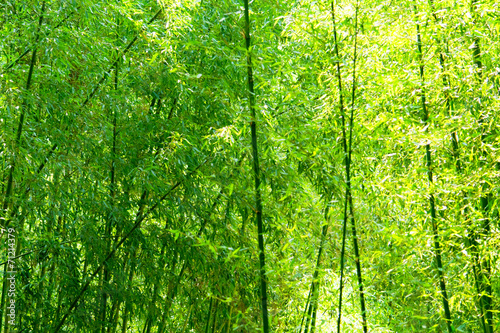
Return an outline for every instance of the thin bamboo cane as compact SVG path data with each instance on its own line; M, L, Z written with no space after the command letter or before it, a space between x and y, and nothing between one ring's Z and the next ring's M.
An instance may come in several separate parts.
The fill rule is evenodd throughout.
M434 242L435 260L441 296L442 299L446 325L449 333L453 332L450 309L443 268L441 253L441 246L439 236L436 214L434 193L429 193L429 199L430 213L433 235ZM423 115L423 120L426 125L428 131L429 114L427 108L424 81L424 68L420 25L418 21L416 4L414 7L415 12L417 39L417 54L419 62L419 75L421 87L421 104ZM425 145L425 158L429 185L432 186L433 181L432 162L430 143Z
M213 301L213 297L210 297L210 303L206 321L206 324L204 332L207 333L209 333L209 326L212 315Z
M485 314L485 324L489 333L493 333L494 328L493 321L493 293L491 281L491 260L487 255L480 264L479 277L479 284L481 289L480 300L484 308ZM491 191L486 181L481 187L482 193L480 200L480 204L483 215L483 223L480 235L483 239L487 239L491 233L491 223L489 213L492 204ZM472 58L475 69L477 84L480 88L483 83L483 71L482 54L479 35L473 31ZM476 107L478 112L479 122L481 129L481 142L485 145L488 134L486 129L488 121L485 114L481 113L482 109L481 102L477 102ZM470 9L473 19L474 26L477 24L477 14L478 0L471 0L471 5ZM481 154L486 157L486 150L482 149ZM479 88L480 94L482 90Z
M480 265L478 255L477 245L470 233L467 233L466 238L466 246L472 249L473 256L472 261L472 267L474 280L474 284L478 297L478 305L480 313L480 320L484 333L493 333L490 329L486 322L484 313L486 306L484 303L484 299L481 297L482 291L480 286L480 282L482 273L479 267ZM445 104L446 110L451 117L453 113L453 98L450 92L452 87L451 86L449 75L446 70L445 56L443 48L443 40L438 40L438 46L439 60L443 84L443 90L445 98ZM458 144L458 136L456 131L453 131L450 135L452 149L455 162L455 169L458 174L462 174L463 170L460 160L460 152ZM442 18L438 18L434 6L434 2L431 0L429 1L432 12L432 15L436 23L443 23ZM465 198L467 194L463 193Z
M245 16L245 38L247 66L247 71L249 95L249 106L251 113L251 121L250 123L252 139L253 167L255 182L256 223L258 230L259 261L260 269L260 284L263 325L263 333L269 333L269 324L267 300L267 280L265 262L264 235L262 216L262 203L260 185L260 172L258 146L257 139L256 116L255 98L252 61L250 48L251 44L250 30L249 9L248 0L244 0Z
M2 217L8 217L8 209L11 203L11 198L13 190L13 182L17 156L23 130L24 121L29 105L29 104L25 95L21 108L21 112L16 133L15 144L14 151L10 167L4 199L1 215L0 226L8 227L8 220ZM0 306L0 332L2 327L2 317L4 317L5 330L7 333L8 328L7 321L7 311L5 311L5 316L2 316L4 309L6 306L6 299L5 295L7 283L7 276L6 271L7 265L5 263L2 290L2 294ZM35 62L36 62L37 48L33 48L28 75L25 88L25 93L30 91L34 68ZM43 18L45 11L46 2L43 1L41 8L35 40L38 41L41 27L43 22ZM21 251L21 242L18 236L16 250L14 257ZM20 223L17 229L17 234L22 233L24 223Z
M6 217L7 215L7 210L10 203L10 199L12 192L13 180L13 176L16 165L16 160L17 150L19 146L23 130L24 120L25 119L27 110L29 106L26 96L25 95L21 108L21 113L19 118L15 141L15 150L14 154L9 171L5 195L2 210ZM36 62L37 48L33 48L28 75L25 87L25 93L30 91L34 68L35 62ZM43 1L39 18L36 36L36 40L38 40L39 36L40 29L43 22L43 17L45 10L45 1ZM2 224L8 225L6 222L2 221Z
M344 153L344 161L346 173L346 191L344 205L344 217L342 231L342 243L340 265L339 299L337 325L337 332L341 332L342 297L345 260L345 250L347 221L350 219L353 238L353 243L359 291L360 304L362 320L363 332L367 333L367 326L366 309L359 250L353 207L350 170L351 164L353 123L354 115L354 108L356 88L356 72L357 48L358 20L359 2L356 6L355 21L355 36L353 63L353 80L351 102L351 112L349 120L349 141L347 140L346 129L346 121L341 72L340 65L340 59L335 17L335 9L333 1L331 3L331 12L334 29L334 50L336 58L337 77L339 94L339 106L342 123L342 142ZM349 205L349 215L347 210Z
M320 267L321 261L321 256L324 248L324 244L328 231L328 213L329 209L328 205L325 209L325 223L322 228L321 238L316 263L315 270L313 274L313 277L309 294L304 312L303 318L300 327L299 332L303 331L302 330L302 324L306 315L306 309L309 307L306 324L304 328L304 333L307 333L309 328L309 321L311 322L310 326L313 333L315 325L315 309L317 309L319 298L319 286L320 282L318 278L319 274Z

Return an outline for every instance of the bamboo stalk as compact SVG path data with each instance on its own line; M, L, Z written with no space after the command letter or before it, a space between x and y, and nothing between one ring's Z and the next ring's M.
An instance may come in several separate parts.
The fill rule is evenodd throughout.
M209 326L212 315L213 301L213 297L210 297L209 309L208 312L207 316L205 329L204 331L205 333L209 333Z
M122 333L127 333L128 315L132 307L130 300L126 300L122 316ZM131 260L129 276L128 283L129 290L131 290L133 280L136 266L135 257L136 257L137 249L134 249L134 250L131 256Z
M250 122L252 141L253 166L255 185L255 197L256 209L255 213L258 232L259 260L260 272L260 283L261 301L263 325L263 333L269 333L269 324L267 300L267 280L265 262L265 254L264 235L262 216L262 203L260 185L260 172L258 146L257 139L256 116L255 98L252 61L251 53L250 49L251 45L250 29L249 10L248 0L244 0L245 16L245 38L247 66L247 72L249 95L249 106L251 113L251 122Z
M328 231L328 213L329 209L328 205L325 209L325 220L327 223L323 225L322 230L320 244L318 251L315 269L313 274L313 278L311 283L311 287L306 305L306 310L309 305L309 310L307 316L306 324L304 329L304 333L307 333L309 328L309 319L311 322L310 326L311 328L311 333L314 331L315 323L315 315L319 300L319 286L320 282L318 278L319 274L320 267L321 261L321 256L324 248L324 244ZM299 332L302 330L302 323L306 315L304 310L304 315L301 324Z
M112 306L111 313L111 325L108 327L107 332L108 333L114 333L116 329L118 322L118 317L121 304L121 301L115 299Z
M185 332L188 322L192 312L193 304L191 304L187 314L183 325L182 332L183 333Z
M353 243L357 276L362 320L363 332L368 333L367 318L366 307L362 274L360 259L360 254L354 214L354 206L352 200L351 190L350 192L349 199L350 212L351 230L353 238ZM357 50L358 24L359 0L356 5L355 20L355 35L353 63L353 80L351 102L351 109L349 129L349 143L348 154L349 170L350 170L352 151L352 138L353 132L354 106L356 94L356 72ZM349 178L349 190L351 184Z
M334 4L332 0L331 5L331 12L334 31L334 50L336 58L337 76L339 95L339 106L342 123L342 142L344 153L344 160L346 175L346 191L344 205L344 217L342 231L342 240L339 291L339 299L337 325L337 332L341 332L342 297L345 260L345 251L347 222L349 218L351 225L351 231L353 235L353 243L358 283L360 304L363 330L364 333L368 331L362 274L360 260L359 248L356 230L352 197L351 178L350 170L351 164L353 123L354 115L354 107L356 92L356 71L357 49L358 20L359 2L356 4L355 21L355 35L353 63L353 80L351 102L351 111L349 121L349 140L347 139L346 130L346 120L340 64L340 59L337 35Z
M111 240L111 232L113 228L113 216L112 216L115 203L116 187L116 172L115 168L116 154L117 128L117 116L116 109L113 107L112 121L113 127L113 131L111 153L110 178L110 186L109 190L110 202L110 212L108 212L108 216L106 222L105 232L106 242L106 253L110 252ZM109 283L110 278L110 273L106 264L103 270L103 284L100 286L103 293L102 302L102 313L101 318L102 324L101 329L101 333L105 333L106 327L106 311L108 294L105 289ZM115 61L114 75L114 89L116 93L118 90L119 61ZM116 37L118 40L118 35Z
M17 156L23 130L24 121L29 105L25 95L21 107L21 113L19 118L15 141L14 151L10 167L9 172L2 210L2 216L8 217L8 209L11 203L11 198L13 190L13 182ZM6 300L5 293L7 289L7 279L6 270L7 266L5 264L4 268L4 272L2 288L2 294L0 306L0 330L1 332L3 312L6 305ZM30 91L34 68L36 60L37 48L33 48L28 75L25 88L25 94ZM43 17L45 10L46 2L43 0L41 8L35 40L38 41L40 31L43 21ZM0 226L8 227L8 221L2 218L0 222ZM14 257L20 252L20 238L17 241L16 251ZM5 311L5 318L4 320L5 326L6 333L8 329L7 320L7 311ZM23 223L21 223L17 230L17 233L22 233L22 229Z
M485 312L485 325L489 333L493 333L494 328L493 323L493 292L491 282L491 261L487 255L480 264L479 276L479 283L481 291L480 296L480 300ZM487 239L491 233L491 227L490 223L489 212L491 205L491 194L486 192L490 192L489 187L485 181L481 186L482 194L480 200L480 204L484 219L480 236ZM482 53L478 34L474 32L473 35L472 54L472 58L475 69L477 83L480 88L479 91L482 91L481 86L483 82L483 65L481 57ZM485 145L488 134L486 130L487 122L486 115L481 113L482 109L481 102L479 101L475 104L478 111L479 120L479 124L481 128L481 142ZM476 20L477 18L476 10L478 5L478 0L471 0L471 5L470 9L473 19L473 23L477 24ZM486 150L482 149L481 154L486 157Z
M481 296L482 292L480 285L481 276L482 274L479 262L477 245L471 233L467 233L466 238L466 246L472 249L473 256L472 261L472 267L474 280L474 284L478 297L478 305L480 313L480 320L484 333L493 333L486 323L484 314L486 305L485 305ZM443 90L445 98L445 104L446 110L451 117L453 113L453 99L450 93L451 89L450 79L446 69L445 55L443 49L442 41L439 39L438 49L443 85ZM453 157L455 161L455 169L458 175L463 173L460 157L460 152L458 144L458 136L456 131L452 131L450 135L450 139L453 153ZM436 23L441 23L444 21L437 16L433 0L430 0L432 15ZM463 193L466 198L467 194Z
M435 260L443 306L446 325L449 333L453 332L450 309L449 306L449 300L447 292L441 254L441 246L439 236L436 214L434 193L430 192L429 199L430 213L433 235L434 242ZM416 21L417 41L417 54L419 62L419 74L421 86L421 104L423 115L423 120L427 128L426 131L428 131L429 115L427 108L424 81L424 69L420 24ZM425 147L425 159L429 184L431 187L433 182L432 161L430 143L427 143ZM415 18L417 19L417 9L415 4L414 8L415 12Z
M337 332L341 333L341 325L342 303L343 287L345 251L346 238L347 222L348 217L347 214L350 179L347 179L346 191L344 205L344 217L342 227L342 243L341 247L340 270L339 293L338 315L337 320ZM345 128L344 106L343 91L340 66L340 59L338 47L338 43L336 26L334 2L332 0L331 5L331 11L334 33L334 44L336 60L337 76L339 96L339 107L341 112L343 141L342 142L345 154L347 152ZM345 155L344 160L347 172L349 165L347 154Z
M15 144L15 148L14 155L12 159L8 177L6 191L2 208L4 216L8 216L7 212L11 197L12 193L13 181L13 176L16 165L16 160L17 152L20 142L27 110L29 106L25 95L21 108L21 112L16 133ZM36 62L37 48L33 48L28 75L25 87L25 93L30 91L34 68L35 62ZM45 1L43 1L39 18L37 30L35 39L38 40L41 27L43 21L43 17L45 10ZM5 227L9 226L8 225L7 221L5 221Z

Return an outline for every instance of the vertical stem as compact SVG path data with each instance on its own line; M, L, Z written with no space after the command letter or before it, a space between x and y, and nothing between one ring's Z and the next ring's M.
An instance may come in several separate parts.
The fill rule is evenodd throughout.
M13 188L13 181L16 164L17 155L23 129L25 115L28 109L29 105L26 95L25 95L21 108L21 112L16 133L14 151L10 167L9 172L4 200L0 217L4 217L0 223L6 227L9 221L7 221L8 211L11 199ZM35 62L36 62L37 47L34 47L32 53L28 75L25 88L25 94L29 92L31 85ZM3 311L6 305L6 300L5 293L7 289L7 279L6 270L7 266L5 264L2 288L2 294L0 306L0 332L2 325L2 319ZM41 26L43 22L43 17L45 10L45 1L43 1L38 22L38 25L35 39L35 43L38 42ZM16 236L17 240L17 244L15 256L19 253L20 247L20 238ZM7 321L7 311L5 311L5 331L7 332L8 328ZM18 227L17 232L22 234L22 228Z
M472 267L474 279L474 285L478 296L478 305L480 313L480 320L484 333L493 333L493 330L486 324L484 311L486 307L480 285L480 280L482 280L482 273L479 267L479 262L477 245L472 234L468 232L465 239L466 241L466 246L471 249L472 255ZM443 48L442 41L439 41L439 59L444 90L445 102L446 110L451 117L453 114L453 99L451 93L451 85L449 76L446 71L445 55L444 52L446 52ZM460 160L460 153L458 143L458 136L455 129L450 135L453 154L453 157L455 161L455 169L458 174L462 174L463 170ZM437 24L443 21L438 18L435 10L433 0L430 0L430 4L433 17ZM466 192L463 197L467 197ZM466 217L469 214L465 213Z
M217 318L217 313L219 309L219 301L217 300L216 299L215 304L213 316L212 325L212 333L214 333L216 332Z
M151 329L153 325L154 316L153 315L153 311L156 306L156 301L158 293L159 288L158 281L154 282L153 290L153 294L151 302L147 313L148 325L146 329L146 333L150 333ZM160 257L161 259L164 255L165 247L167 246L163 245L161 250Z
M486 326L489 332L493 332L493 310L492 306L493 300L493 294L491 282L491 263L488 255L483 260L479 272L480 286L481 292L480 301L484 308L485 312L485 316ZM489 212L491 204L490 193L484 193L490 191L486 182L482 186L482 194L480 199L480 203L484 219L483 223L481 236L487 240L491 231ZM472 57L475 70L477 83L479 87L479 91L482 91L481 86L483 82L483 66L481 58L481 49L479 36L473 31ZM481 142L485 145L487 134L487 115L482 113L481 101L476 103L479 119L479 123L481 127ZM471 11L473 18L473 23L477 24L476 20L477 16L476 12L478 4L478 0L471 0ZM486 150L482 149L481 152L484 157L487 153Z
M342 240L340 260L340 270L339 293L338 313L337 322L337 332L341 333L341 325L342 303L343 287L345 251L346 238L347 222L348 217L347 214L348 197L350 193L349 187L351 179L347 178L347 182L344 206L344 217L342 227ZM341 80L340 60L336 26L334 1L331 1L331 11L334 34L334 48L336 60L337 76L339 96L339 106L342 123L342 142L345 154L347 152L346 136L345 129L344 104L343 97L342 78ZM344 159L346 170L346 174L349 175L348 170L349 166L347 154L344 155Z
M108 333L114 333L116 329L118 321L118 317L121 304L121 301L115 299L111 310L111 325L108 327L107 332Z
M308 310L311 299L311 295L313 290L313 284L311 284L311 285L306 302L303 313L301 323L299 329L299 333L302 332L302 326L307 315L307 310ZM305 326L304 328L305 330L307 326ZM307 325L307 323L305 324Z
M447 328L449 333L453 332L451 324L451 313L449 307L449 301L447 293L441 255L441 247L439 238L436 214L434 193L430 193L429 198L430 211L433 234L435 255L435 259L444 311ZM428 125L429 116L426 104L426 100L424 82L424 68L420 26L417 20L416 26L417 32L417 52L419 63L419 72L421 83L421 103L423 115L423 120L426 126ZM425 147L425 157L429 186L433 184L432 160L430 144L428 143ZM417 9L415 4L415 18L418 19L417 14Z
M129 274L128 285L128 290L132 290L132 284L135 271L136 264L135 259L136 261L136 256L137 250L136 247L130 257L130 261L131 261ZM127 333L128 315L131 309L131 304L130 300L125 300L124 311L123 309L122 320L122 333Z
M105 234L106 240L106 253L109 253L112 241L111 238L111 233L113 226L113 212L115 203L116 187L116 183L115 179L116 175L115 165L116 155L117 127L117 113L115 108L113 108L112 117L113 131L111 153L110 180L110 186L109 190L110 200L110 210L107 217ZM106 327L106 314L107 300L108 296L106 291L110 278L110 273L107 263L103 270L103 283L101 286L103 295L102 298L101 333L105 333ZM114 89L116 93L118 89L118 77L119 61L115 61L114 75Z
M258 148L257 141L256 118L255 97L253 75L252 61L250 47L250 33L249 10L248 0L244 0L245 14L245 38L247 54L247 69L248 77L249 99L249 106L251 113L251 124L253 163L253 168L255 180L256 223L258 228L259 261L260 267L261 300L263 323L263 333L269 333L269 324L267 302L267 280L265 264L265 260L262 213L262 204L260 188L260 174Z
M367 322L366 307L364 295L364 291L362 274L360 260L360 254L357 235L353 209L352 196L350 192L348 197L349 201L350 211L351 229L353 237L353 243L358 284L363 331L365 333L368 331ZM349 167L345 171L350 171L352 151L353 120L354 118L354 105L356 94L356 70L357 52L358 22L359 0L356 5L355 20L355 34L353 64L353 80L351 102L351 109L349 129L349 137L348 160ZM348 184L349 190L351 186L350 179L350 174Z
M354 214L352 195L350 170L352 150L352 140L355 96L356 88L356 74L358 19L359 3L356 4L355 21L355 34L353 64L353 80L351 102L351 111L349 121L349 141L347 140L346 129L345 111L340 64L340 59L337 35L335 17L334 4L332 0L331 7L331 11L334 30L334 41L336 61L339 98L339 106L342 123L342 141L344 153L344 159L346 174L346 192L344 204L344 217L342 231L342 239L339 292L339 300L337 324L337 332L341 331L342 294L343 290L343 284L345 260L345 246L346 240L347 220L350 219L353 238L353 243L359 291L360 305L362 319L363 333L368 331L367 325L366 310L359 250ZM349 205L349 215L347 210Z
M191 305L186 316L182 330L182 333L184 333L186 329L189 319L190 318L193 306L193 304L191 304Z
M318 306L319 304L317 300L314 302L314 306L311 321L311 328L310 333L314 333L315 329L316 321Z
M17 150L19 146L20 140L22 133L25 115L28 108L28 101L25 95L21 108L21 112L16 133L15 146L15 150L14 154L9 171L9 175L8 177L6 191L2 208L4 216L7 217L7 211L9 204L10 198L12 194L13 179L13 175L15 168ZM34 68L36 60L37 47L33 48L28 75L25 88L26 93L30 90ZM45 9L45 1L43 1L38 23L38 26L36 34L35 43L37 43L39 38L40 29L43 22L43 16Z
M206 320L205 333L207 333L209 332L210 322L212 312L213 304L213 297L210 297L210 303L207 318Z
M227 329L226 333L229 333L231 328L232 315L233 307L230 303L230 308L228 320L227 325Z
M317 257L315 270L313 274L313 278L311 284L310 292L307 300L306 309L309 305L309 310L307 314L307 318L304 332L307 333L309 325L309 321L311 321L311 332L315 331L314 330L315 322L315 315L318 304L319 298L319 281L318 279L321 261L321 256L323 251L324 245L325 240L328 232L328 223L323 225L321 237L320 244ZM328 205L325 209L325 221L328 222L328 213L329 209Z

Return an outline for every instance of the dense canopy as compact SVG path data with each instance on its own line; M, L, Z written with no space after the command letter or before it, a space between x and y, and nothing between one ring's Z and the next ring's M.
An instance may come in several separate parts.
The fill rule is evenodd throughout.
M275 332L497 332L500 289L499 237L500 152L500 12L496 0L402 0L282 1L260 0L76 0L9 0L0 2L0 259L1 267L0 332L184 333Z

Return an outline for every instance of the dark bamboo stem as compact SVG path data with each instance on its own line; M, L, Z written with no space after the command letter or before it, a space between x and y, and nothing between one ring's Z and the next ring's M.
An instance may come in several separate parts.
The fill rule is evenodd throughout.
M350 210L351 230L353 238L353 243L357 276L362 320L363 332L368 333L367 318L366 307L362 274L360 259L360 253L354 214L354 207L351 193L348 195ZM353 64L353 80L351 102L351 110L349 128L349 145L348 152L349 172L350 170L352 151L353 122L354 116L354 106L356 94L356 72L357 50L358 24L359 0L356 5L355 20L355 34ZM351 185L349 175L349 190Z
M435 260L437 271L445 318L446 325L449 333L453 333L450 308L449 307L449 299L447 293L441 254L441 246L439 238L436 214L434 193L430 193L429 198L431 221L433 233L435 256ZM428 126L429 118L429 114L427 108L424 81L424 67L420 26L418 20L416 24L417 36L417 52L419 63L419 72L421 83L421 103L423 115L423 120L426 126ZM431 186L433 182L432 161L430 142L425 147L426 156L425 157L427 171L428 181ZM417 19L417 10L415 5L415 15Z
M110 200L110 210L106 219L105 236L107 238L106 243L106 253L109 253L112 241L111 240L111 232L113 228L113 211L115 203L116 187L116 171L115 167L116 155L117 127L117 114L115 108L113 108L112 117L113 132L112 137L111 157L110 174L110 186L109 190ZM106 311L108 295L106 291L110 278L110 272L106 264L103 270L103 283L101 286L103 295L102 296L102 309L101 318L102 324L101 329L101 333L105 333L106 329ZM114 89L116 93L118 90L118 72L119 60L115 63L114 74L115 72L114 81Z
M347 153L345 125L343 91L340 66L340 59L337 34L334 3L332 0L331 5L331 11L334 35L334 48L336 59L335 61L337 70L336 72L338 84L339 98L339 107L341 115L342 125L342 142L345 155L344 159L346 170L346 176L348 177L351 175L348 171L349 165ZM337 332L341 333L341 324L342 304L343 286L345 258L346 233L347 229L347 222L348 216L347 212L348 204L348 198L350 194L350 178L347 179L347 184L344 205L344 217L342 227L342 240L340 260L340 270L339 293L338 313L337 322Z
M21 112L16 133L14 153L9 171L6 190L2 209L5 217L8 215L7 210L10 203L10 199L12 194L13 178L13 174L15 170L16 162L17 151L19 146L22 133L23 129L24 121L29 104L25 95L21 108ZM25 88L25 94L29 92L31 87L33 73L36 60L37 48L33 48L28 75ZM41 9L36 36L36 41L38 41L39 37L41 26L43 22L43 17L45 10L45 1L43 1ZM7 221L5 221L5 226L8 226Z
M8 209L10 204L13 188L14 173L16 166L16 162L23 129L24 121L29 104L26 96L25 96L21 108L21 112L16 133L15 143L13 155L10 166L5 195L0 218L1 216L0 227L8 227L8 221L6 218L8 215ZM26 94L30 91L34 68L36 60L37 49L33 48L28 75L25 88L25 94ZM3 311L6 305L6 299L5 295L7 283L7 275L4 269L5 273L3 278L2 289L2 294L0 306L0 332L2 327L2 323ZM43 1L39 18L35 40L38 41L40 31L43 21L43 14L44 16L46 2ZM20 239L17 240L16 252L15 257L20 251ZM7 330L9 325L7 325L7 318L5 315L5 330ZM17 231L22 233L22 229L20 226ZM4 268L8 268L5 264ZM4 314L7 315L7 310Z
M491 281L491 261L487 255L479 265L480 267L478 276L481 291L480 296L480 302L484 308L485 314L485 325L490 333L493 333L494 328L493 323L494 319L493 300L493 293ZM489 213L491 206L491 197L487 182L484 182L481 187L482 193L480 200L480 204L484 219L480 236L487 240L491 232ZM483 84L483 65L481 57L482 54L479 36L474 31L473 35L472 54L473 62L475 69L477 83L479 87ZM480 101L475 104L478 111L479 123L481 127L481 142L486 145L487 129L487 115L482 113L482 107ZM471 0L471 11L473 18L473 23L477 24L476 20L477 18L476 10L478 5L478 0ZM481 153L485 158L487 153L485 149L481 149Z
M132 305L130 301L131 300L126 300L125 303L123 312L122 317L122 333L126 333L127 331L128 320ZM135 271L136 264L135 259L137 251L137 249L134 249L131 258L130 270L129 274L128 285L129 290L131 290Z
M484 298L481 296L483 292L480 286L480 280L482 280L482 273L479 262L477 245L472 234L469 231L466 236L466 246L471 249L473 254L472 263L472 267L474 279L474 285L478 296L478 305L480 313L480 321L484 333L493 333L492 326L490 329L485 320L485 309L487 306L484 302ZM444 90L445 102L446 110L451 117L453 114L453 98L451 94L451 84L449 76L446 71L445 52L443 49L442 41L438 40L439 43L438 47L439 59ZM455 169L458 174L462 174L463 171L460 159L460 152L458 144L458 136L456 130L453 130L450 136L453 155L455 162ZM430 0L432 15L436 23L440 23L444 21L437 16L433 0ZM466 193L463 193L464 197L468 197ZM465 216L470 215L466 213Z
M210 301L209 308L207 316L205 329L205 333L209 333L209 328L210 320L212 316L213 301L213 297L210 297Z
M320 244L318 251L315 269L314 271L310 289L309 294L304 311L304 313L299 332L302 331L302 325L307 311L307 317L306 324L304 328L304 333L307 333L310 327L312 333L314 331L315 323L315 318L316 310L318 306L319 298L319 288L320 282L318 278L320 269L322 252L323 252L325 239L328 233L328 213L329 209L328 205L325 209L325 223L322 228ZM311 322L309 327L309 321Z
M342 123L342 142L344 153L344 160L346 175L346 191L344 205L344 217L342 231L342 243L340 265L339 300L337 324L337 332L341 332L342 297L345 260L345 250L347 226L348 218L351 223L351 231L353 235L353 243L359 291L360 305L362 320L363 332L367 332L366 304L365 303L359 248L356 229L352 196L351 179L350 169L351 165L354 107L356 92L356 74L358 19L359 3L356 4L355 22L355 34L353 64L353 80L351 102L351 111L349 121L349 140L347 139L346 130L346 121L341 72L340 65L340 58L337 35L334 4L332 0L331 7L331 11L334 30L334 50L336 58L337 76L339 95L339 106ZM349 207L349 215L348 212L348 205Z
M262 214L262 202L260 188L260 173L258 147L257 139L256 118L255 96L254 87L252 61L250 47L251 45L250 32L249 9L248 0L244 0L245 14L245 42L247 53L247 70L248 78L249 100L249 106L251 113L251 123L250 123L252 139L253 167L255 182L256 221L258 229L259 262L260 266L260 280L261 300L263 324L263 333L269 333L269 324L267 302L267 280L265 264L265 256Z

